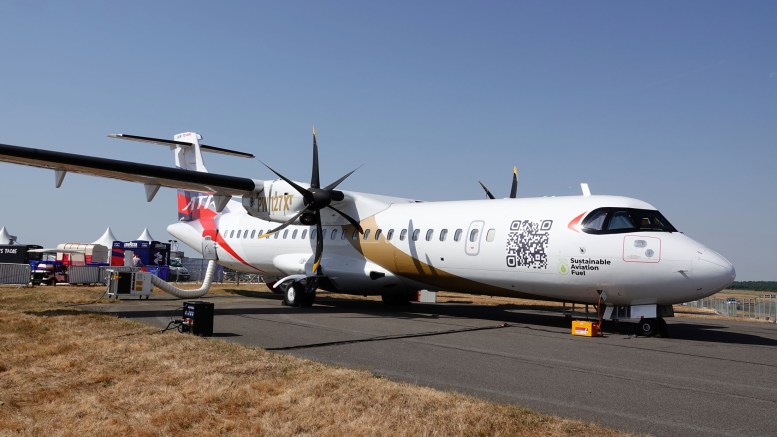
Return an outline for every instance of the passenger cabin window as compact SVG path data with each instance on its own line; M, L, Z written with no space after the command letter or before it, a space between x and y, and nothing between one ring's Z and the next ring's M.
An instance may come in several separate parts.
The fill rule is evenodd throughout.
M403 241L406 239L407 233L407 229L402 229L400 233L400 240Z
M377 229L375 235L374 239L377 241L380 237L382 233L382 229Z
M585 219L582 224L582 228L583 232L594 234L604 234L638 232L677 232L676 227L675 229L661 213L656 210L652 210L629 208L600 208L591 212Z
M333 229L331 232L331 240L335 240L336 239L338 230L337 229Z
M429 229L426 234L426 241L431 241L431 240L433 236L433 229Z
M413 241L417 241L420 233L420 229L415 229L412 234L412 239Z
M252 230L251 233L250 238L253 239L255 235L256 230Z
M487 233L486 240L488 242L493 242L495 237L495 229L491 228L493 229L489 229Z
M440 233L439 239L441 242L446 240L448 232L448 230L446 229L442 229Z
M459 241L460 241L462 233L463 232L462 229L457 229L454 234L454 241L458 242Z
M469 237L469 241L472 242L476 242L478 238L479 230L480 229L472 229L472 230Z
M386 238L389 241L391 241L394 233L394 229L389 229L387 233Z
M289 231L288 229L286 230L284 230L283 237L283 239L287 239Z
M301 234L300 239L305 239L307 235L307 229L303 229Z
M292 237L290 238L295 239L296 239L298 232L297 228L296 230L295 228L292 233Z
M372 230L368 229L365 229L364 232L363 239L366 240L369 238L370 232Z

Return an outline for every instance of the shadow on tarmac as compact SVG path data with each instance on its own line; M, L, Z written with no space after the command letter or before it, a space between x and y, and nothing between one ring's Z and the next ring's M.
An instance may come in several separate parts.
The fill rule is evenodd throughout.
M472 304L465 302L426 304L418 303L402 306L387 306L381 302L324 296L319 297L312 308L302 308L281 306L263 307L221 308L215 306L214 316L240 316L285 314L289 315L317 313L360 315L367 317L382 317L413 320L422 319L436 319L442 316L451 317L490 320L503 323L533 325L561 330L570 329L569 321L558 309L539 306L507 305L493 306ZM669 318L669 339L676 340L767 346L777 346L777 339L733 330L722 321L718 324L705 322L698 319L687 319ZM181 307L162 310L150 310L138 307L134 309L126 306L117 311L73 310L44 311L30 314L45 316L74 315L86 312L108 312L124 318L136 319L164 317L175 318L180 315ZM605 322L604 329L605 334L632 335L636 326L630 323ZM282 300L282 296L245 290L230 290L241 296L274 301ZM214 337L240 336L233 333L214 333ZM208 296L205 300L229 299L229 296ZM153 299L157 301L181 300L180 299ZM754 327L761 327L757 324L753 323Z

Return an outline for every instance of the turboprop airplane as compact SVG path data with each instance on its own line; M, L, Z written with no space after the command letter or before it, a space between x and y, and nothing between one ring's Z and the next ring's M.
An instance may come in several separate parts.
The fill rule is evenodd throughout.
M171 140L119 134L110 137L166 145L174 151L176 168L159 166L0 144L0 161L55 170L55 186L60 186L67 171L144 183L148 202L152 200L161 186L178 189L178 221L167 228L170 234L199 252L216 241L218 263L235 270L261 274L272 288L282 291L286 305L307 307L313 305L317 289L362 295L382 295L385 303L405 303L420 289L559 301L598 305L609 320L639 320L639 332L647 336L660 332L665 325L663 318L673 316L672 305L709 296L727 287L735 278L734 266L721 255L677 231L657 209L645 201L619 196L591 195L586 188L581 196L494 199L430 202L336 189L352 172L323 187L319 177L318 148L314 130L312 175L309 183L293 181L268 167L279 179L263 180L208 173L203 163L202 152L222 153L245 158L253 155L201 144L201 136L191 132L179 134Z

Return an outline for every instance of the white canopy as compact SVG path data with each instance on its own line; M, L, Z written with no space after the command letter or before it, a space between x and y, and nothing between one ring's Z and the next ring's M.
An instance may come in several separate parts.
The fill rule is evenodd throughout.
M4 226L0 229L0 244L17 244L16 241L16 236L10 235Z
M108 227L101 237L91 243L94 244L99 244L111 248L114 241L120 241L114 235L110 227Z
M133 241L157 241L151 236L149 231L148 228L144 228L144 230L142 234L135 240Z

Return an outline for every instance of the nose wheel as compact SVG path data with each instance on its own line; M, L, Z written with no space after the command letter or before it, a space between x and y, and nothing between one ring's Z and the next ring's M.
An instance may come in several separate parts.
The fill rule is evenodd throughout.
M663 337L667 336L667 325L663 318L641 318L637 325L636 335L648 337Z

